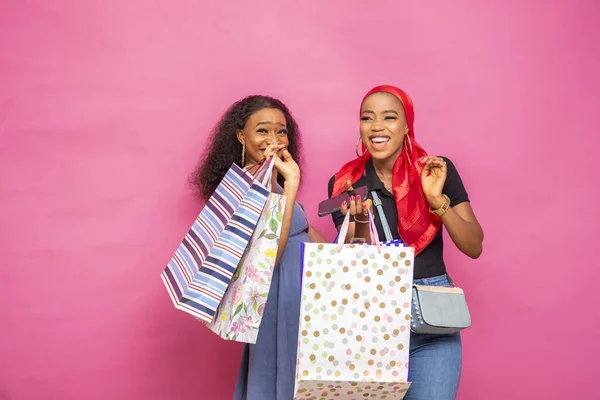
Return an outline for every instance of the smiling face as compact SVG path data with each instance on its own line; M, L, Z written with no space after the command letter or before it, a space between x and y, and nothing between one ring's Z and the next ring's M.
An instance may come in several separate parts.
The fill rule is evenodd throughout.
M363 102L361 109L361 115L360 132L362 140L374 160L380 160L397 159L401 152L403 147L404 137L409 131L403 107L399 99L395 96L389 93L383 92L376 92L367 97Z
M287 123L285 116L279 109L271 108L264 108L252 114L248 119L244 127L238 134L238 139L245 147L245 164L250 165L260 162L264 157L264 152L268 145L277 142L285 145L289 145Z

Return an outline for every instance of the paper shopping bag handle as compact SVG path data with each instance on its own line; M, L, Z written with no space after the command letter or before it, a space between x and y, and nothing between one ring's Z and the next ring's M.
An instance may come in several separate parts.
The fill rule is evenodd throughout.
M274 157L271 157L270 161L266 162L264 159L259 163L259 167L253 175L255 181L257 181L267 189L271 190L272 186L271 184L272 172L274 164ZM248 167L245 168L246 172L249 167Z
M350 222L350 212L347 212L342 225L341 226L339 233L334 243L338 243L338 251L340 251L346 240L348 230ZM368 213L368 220L369 228L371 239L371 243L376 245L378 252L381 252L380 241L371 210L369 208Z
M272 176L272 172L274 164L275 156L272 156L268 162L263 161L263 165L259 169L255 175L255 179L257 179L263 186L269 190L271 190L272 186L271 181Z

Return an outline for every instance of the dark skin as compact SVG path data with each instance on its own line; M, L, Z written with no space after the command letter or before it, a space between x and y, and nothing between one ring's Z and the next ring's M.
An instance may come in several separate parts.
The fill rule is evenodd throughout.
M276 260L276 265L278 265L288 240L291 227L294 207L300 183L300 170L298 165L286 148L288 144L287 123L284 115L280 110L272 108L266 108L256 112L249 117L244 127L237 135L238 139L245 147L245 164L251 172L255 170L255 166L264 159L268 161L274 156L274 164L272 180L272 191L276 193L278 173L284 177L284 183L282 195L287 197ZM325 243L323 236L311 226L309 226L309 241Z
M386 188L391 192L393 166L400 155L404 145L404 136L408 134L409 130L401 102L392 94L381 92L373 94L366 98L361 107L361 121L360 128L361 138L371 155L376 172ZM468 201L447 209L441 217L442 222L458 249L466 255L475 259L482 254L483 231ZM421 176L421 186L426 199L433 210L441 207L444 201L442 190L447 177L447 169L445 161L441 157L433 156L428 156L418 160L424 164ZM372 206L371 201L352 197L350 203L342 206L341 211L344 215L348 212L355 216L356 222L351 223L347 235L348 241L355 237L371 241L367 222L367 212ZM349 180L346 184L346 191L353 191L352 184Z

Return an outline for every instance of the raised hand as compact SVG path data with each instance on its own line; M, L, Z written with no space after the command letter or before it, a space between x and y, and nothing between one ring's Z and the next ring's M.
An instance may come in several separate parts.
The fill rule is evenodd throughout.
M280 175L281 174L284 178L285 182L285 186L291 185L297 187L299 186L300 182L300 169L298 165L289 152L285 149L281 152L281 157L274 155L275 159L274 163L274 167Z
M272 143L265 149L264 154L265 159L268 163L271 157L275 157L274 163L274 167L277 172L282 175L285 181L285 186L298 188L300 183L300 168L287 149L285 144L274 143Z
M424 164L421 176L422 189L425 196L432 209L436 209L442 206L444 199L442 195L443 188L447 177L447 168L446 163L443 158L435 156L427 156L420 159L419 161Z

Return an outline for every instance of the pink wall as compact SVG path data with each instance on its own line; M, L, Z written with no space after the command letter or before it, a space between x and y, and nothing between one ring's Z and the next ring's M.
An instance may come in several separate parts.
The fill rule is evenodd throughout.
M206 134L229 103L256 91L281 97L292 108L303 129L306 159L302 200L314 224L332 238L331 220L316 217L316 204L326 196L326 181L341 163L353 156L358 129L357 111L362 94L375 84L390 83L404 87L415 99L417 136L430 153L448 155L459 166L486 234L484 256L474 263L448 245L448 263L453 276L467 291L475 325L464 333L464 373L458 399L589 399L596 395L600 325L598 321L598 256L591 251L597 244L598 201L597 170L598 126L600 7L595 0L426 1L338 2L255 1L232 7L219 2L6 0L0 3L0 363L0 399L122 399L231 398L241 346L221 340L172 306L158 276L199 208L185 182L205 145Z

